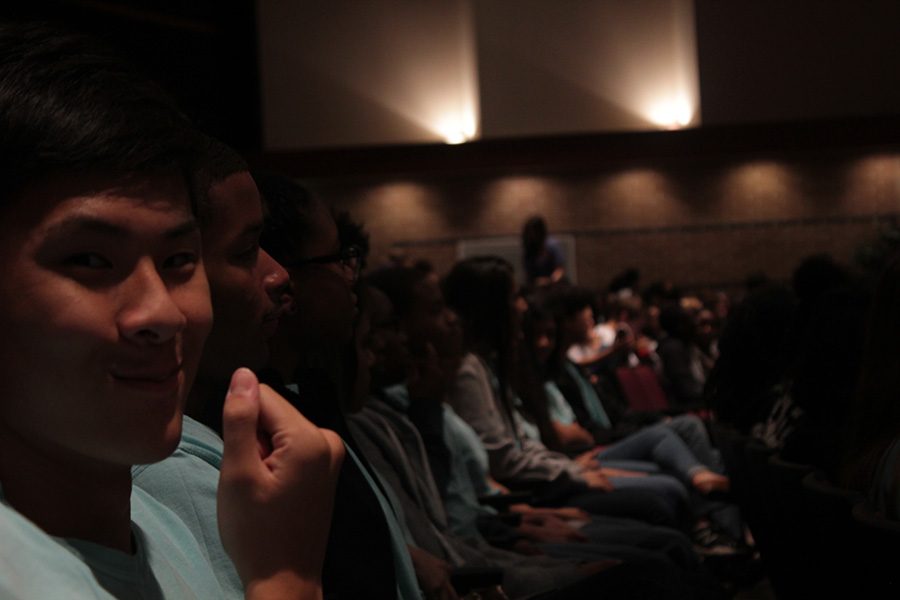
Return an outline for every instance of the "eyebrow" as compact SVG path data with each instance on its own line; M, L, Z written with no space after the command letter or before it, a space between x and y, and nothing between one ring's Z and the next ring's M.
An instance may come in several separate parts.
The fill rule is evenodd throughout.
M47 232L47 237L64 237L80 233L94 233L109 237L126 239L132 235L130 230L105 220L87 216L75 216L66 219L50 227ZM162 237L168 240L180 239L198 231L199 227L195 219L191 218L164 231Z

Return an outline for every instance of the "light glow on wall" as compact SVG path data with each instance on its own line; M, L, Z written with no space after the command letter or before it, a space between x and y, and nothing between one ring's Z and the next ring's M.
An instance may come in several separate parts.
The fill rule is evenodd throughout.
M698 125L701 119L693 0L630 0L626 3L580 0L558 4L541 0L410 2L395 0L352 2L258 0L264 146L269 150L333 146L436 142L456 144L474 139L551 134L669 129Z
M682 97L674 99L660 102L652 107L648 112L649 119L655 124L668 129L676 129L686 127L693 121L694 115L694 109L687 98Z
M455 114L449 115L439 120L434 127L434 131L438 134L449 144L461 144L474 138L477 132L477 127L476 118L473 111L466 111L463 109L460 114Z

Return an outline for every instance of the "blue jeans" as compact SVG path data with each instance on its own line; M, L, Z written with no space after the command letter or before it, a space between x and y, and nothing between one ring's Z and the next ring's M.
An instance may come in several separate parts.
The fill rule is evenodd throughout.
M659 424L644 428L605 448L596 455L602 465L608 460L637 460L651 462L680 479L683 484L690 486L692 477L696 472L708 468L697 459L681 438L665 425Z

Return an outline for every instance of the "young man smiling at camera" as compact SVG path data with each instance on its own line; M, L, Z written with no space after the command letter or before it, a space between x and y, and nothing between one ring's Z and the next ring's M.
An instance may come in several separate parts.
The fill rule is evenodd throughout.
M7 385L0 407L0 594L5 598L218 598L226 595L205 545L179 517L132 482L132 465L164 460L180 443L184 405L198 368L201 349L211 323L210 297L188 182L197 136L163 94L125 65L84 38L40 27L0 25L0 173L5 186L0 204L0 330L0 373ZM337 437L314 427L243 368L232 375L223 417L225 439L218 496L222 536L247 598L314 598L320 595L319 579L336 468L343 454ZM283 510L299 504L314 508L311 516ZM294 534L274 544L269 539L276 530Z

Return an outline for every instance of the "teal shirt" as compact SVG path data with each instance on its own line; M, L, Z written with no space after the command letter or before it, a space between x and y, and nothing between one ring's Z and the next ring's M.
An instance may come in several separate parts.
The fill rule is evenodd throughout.
M12 508L0 500L0 598L7 600L114 600L101 586L87 565L60 543Z
M136 466L133 470L135 485L147 491L181 516L201 544L201 551L215 568L225 598L243 598L243 589L236 571L225 551L218 533L216 495L224 445L221 439L213 430L186 416L183 423L182 440L174 454L160 463ZM345 445L349 457L357 463L381 503L392 538L398 595L401 600L409 600L421 598L402 528L398 522L396 512L349 447Z
M599 397L591 384L585 378L577 366L569 361L565 361L564 367L574 380L578 388L586 409L592 420L606 429L610 429L613 425L601 403Z
M183 421L182 438L176 451L163 461L149 465L138 465L132 468L133 483L177 514L192 532L199 543L201 552L211 564L222 588L224 599L242 599L244 595L242 582L220 539L217 520L217 492L223 449L223 441L213 430L185 415Z
M391 544L394 560L398 599L403 600L421 600L423 596L419 589L414 568L407 546L409 536L402 524L402 515L399 511L399 504L397 500L392 501L381 492L381 488L373 479L378 474L371 474L350 447L345 444L348 457L355 462L378 499L385 516L391 538ZM382 482L382 486L386 491L390 489L387 485Z
M576 422L577 418L570 405L556 384L551 381L546 381L544 386L548 403L548 412L550 420L566 425L570 425Z
M0 590L4 590L3 598L117 598L121 600L203 600L222 597L222 590L196 539L181 520L171 511L138 488L133 488L131 499L132 533L136 551L132 554L82 540L54 538L35 527L30 529L19 526L14 533L26 535L27 547L35 548L47 562L39 562L25 553L17 562L33 562L33 566L15 577L29 579L8 594L4 588L11 584L5 571L12 568L4 559ZM3 536L1 545L5 555L13 538ZM47 588L47 595L25 590L36 586ZM5 514L3 522L15 524L16 520ZM55 579L59 576L71 578L70 582L61 583ZM77 564L85 565L88 570L81 569ZM33 577L26 575L31 570Z
M488 485L489 463L488 455L477 433L453 411L449 405L443 404L443 425L442 436L451 456L450 472L444 499L450 531L464 538L481 538L477 523L478 516L496 514L495 510L480 503L478 497L498 493Z

